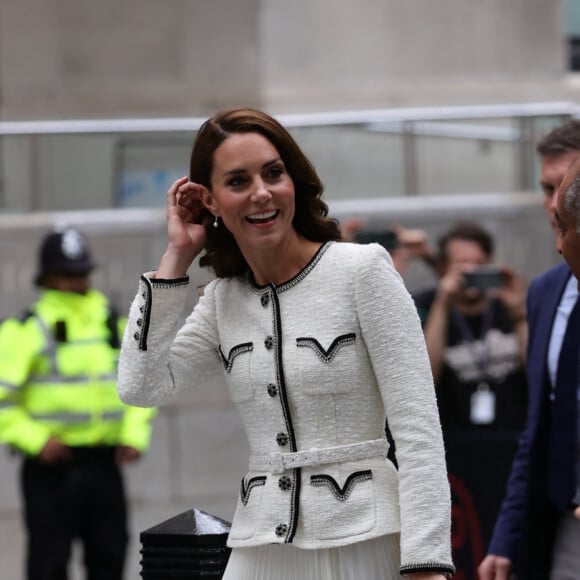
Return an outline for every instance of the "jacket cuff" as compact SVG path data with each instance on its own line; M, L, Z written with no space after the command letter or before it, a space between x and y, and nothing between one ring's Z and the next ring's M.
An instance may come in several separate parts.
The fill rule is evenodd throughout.
M148 272L141 275L139 285L139 289L137 299L140 304L134 304L136 308L138 306L141 316L136 322L139 326L135 331L133 337L139 342L139 351L146 351L150 320L153 301L153 288L170 289L185 287L189 286L189 276L173 279L165 279L153 278L154 272ZM124 332L128 332L128 329L133 320L130 314L128 324Z
M423 573L430 572L444 574L447 578L452 578L455 573L456 567L451 564L444 564L432 562L422 563L408 564L400 567L400 574L402 575L414 573Z

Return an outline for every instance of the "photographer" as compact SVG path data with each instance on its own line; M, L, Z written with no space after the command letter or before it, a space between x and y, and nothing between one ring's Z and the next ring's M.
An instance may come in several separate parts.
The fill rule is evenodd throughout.
M452 228L439 241L439 264L441 276L437 288L416 295L415 300L423 325L438 396L443 426L467 428L486 426L508 429L519 429L523 426L526 393L524 367L527 333L525 314L525 285L520 277L507 268L490 268L493 252L493 240L487 232L475 224L461 223Z
M525 285L520 277L507 268L495 268L491 265L494 247L492 237L475 223L459 223L447 232L438 242L440 279L437 287L414 297L422 322L437 393L438 404L446 446L448 467L451 477L455 515L462 518L463 529L457 520L454 530L469 529L473 545L469 549L469 557L473 562L475 554L483 553L502 498L518 436L524 424L527 398L527 386L524 363L527 338L527 325L525 315ZM466 539L456 537L454 558L459 569L463 569L461 551L468 553ZM465 490L463 499L456 493L460 489ZM464 501L467 496L472 506L468 509Z

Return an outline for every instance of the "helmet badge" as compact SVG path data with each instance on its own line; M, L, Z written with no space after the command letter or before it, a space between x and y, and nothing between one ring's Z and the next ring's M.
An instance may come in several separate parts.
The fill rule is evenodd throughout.
M79 259L85 251L85 245L84 240L81 235L77 230L71 229L65 231L62 236L61 248L63 255L72 260Z

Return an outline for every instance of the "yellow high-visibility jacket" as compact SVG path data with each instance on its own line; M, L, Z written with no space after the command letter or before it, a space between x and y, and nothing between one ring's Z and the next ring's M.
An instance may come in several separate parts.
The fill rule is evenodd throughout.
M117 394L116 379L120 340L126 320L115 315L104 295L92 288L86 295L45 289L39 298L20 319L9 318L0 325L0 441L30 455L38 455L51 436L55 436L69 446L124 445L143 451L149 444L153 411L129 406L122 403Z

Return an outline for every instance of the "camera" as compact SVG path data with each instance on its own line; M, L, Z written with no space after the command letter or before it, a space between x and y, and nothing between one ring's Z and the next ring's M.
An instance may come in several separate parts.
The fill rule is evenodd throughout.
M400 246L397 234L391 230L375 231L365 230L357 232L354 236L354 241L358 243L368 244L369 243L377 243L383 246L387 250L389 251Z
M484 266L463 274L465 282L466 288L475 288L481 291L486 291L492 289L501 287L503 283L503 277L500 269L492 266Z

